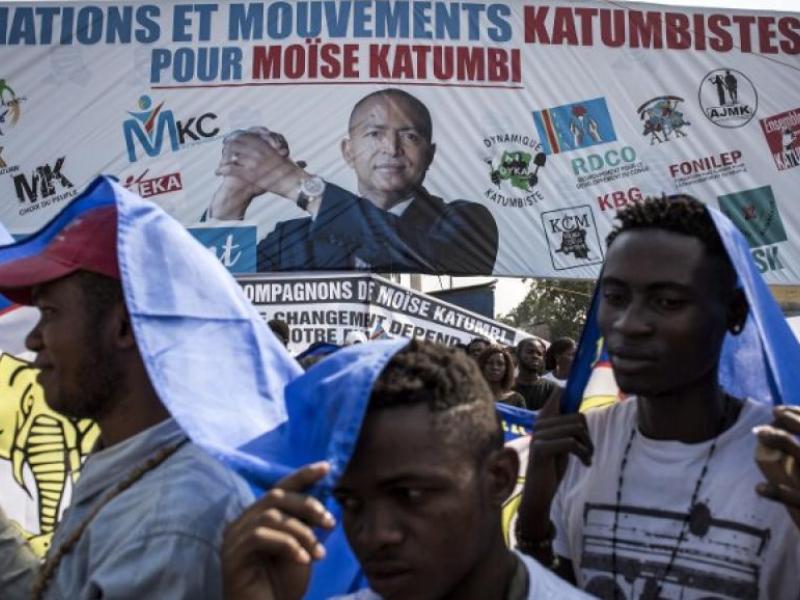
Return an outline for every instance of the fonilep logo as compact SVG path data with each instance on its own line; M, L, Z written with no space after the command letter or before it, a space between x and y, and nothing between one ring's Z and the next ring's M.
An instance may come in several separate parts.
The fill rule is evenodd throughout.
M604 97L591 99L533 112L534 122L541 140L544 153L548 155L571 151L611 142L617 139L611 118Z
M151 97L142 94L138 102L139 111L129 111L130 119L123 121L123 130L129 161L135 162L144 156L155 157L162 153L164 144L168 143L171 152L179 151L183 146L216 136L219 132L219 128L213 125L218 115L210 112L180 120L176 119L172 111L164 108L164 101L154 106ZM141 154L137 153L137 147Z

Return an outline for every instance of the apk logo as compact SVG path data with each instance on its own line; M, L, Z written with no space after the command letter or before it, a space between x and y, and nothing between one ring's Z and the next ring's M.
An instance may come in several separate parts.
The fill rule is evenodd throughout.
M141 157L137 155L137 144L146 156L154 157L161 154L165 139L168 139L170 150L174 152L179 150L188 143L215 137L219 132L219 128L207 122L217 120L217 115L211 112L183 120L177 120L172 111L163 109L164 101L154 107L150 96L142 95L138 102L139 111L129 113L132 118L123 121L123 129L129 162L135 162Z
M231 273L251 273L256 272L256 261L257 231L255 226L244 226L242 227L224 227L192 228L188 230L197 240L211 251Z

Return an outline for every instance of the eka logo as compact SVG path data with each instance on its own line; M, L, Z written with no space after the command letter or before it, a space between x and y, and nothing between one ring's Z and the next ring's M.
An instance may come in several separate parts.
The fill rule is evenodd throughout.
M147 177L149 169L137 177L131 175L126 178L123 184L124 187L136 193L143 198L147 198L163 194L179 191L183 189L181 175L179 172L172 173L160 176Z
M62 170L65 160L65 156L57 159L54 166L47 164L36 168L29 178L22 174L15 175L13 179L17 198L23 205L29 203L20 210L20 216L30 212L73 197L76 193L73 183L64 175Z
M543 198L542 192L537 188L539 181L539 169L546 164L546 155L541 151L542 147L538 141L529 135L522 133L503 133L483 137L484 148L489 153L483 157L489 168L488 178L492 185L486 188L485 197L500 206L522 207L531 206Z
M0 135L4 135L5 129L9 126L16 126L21 116L21 106L22 102L26 101L27 97L17 95L4 78L0 78Z
M698 93L698 101L706 117L716 125L727 128L736 128L746 125L756 114L758 103L758 98L756 90L752 83L742 72L729 68L713 70L702 79Z
M718 197L720 208L725 215L729 217L748 241L753 259L761 273L783 269L779 254L779 244L788 240L771 186L762 187L738 192Z
M550 252L552 262L554 270L562 270L602 263L603 255L601 243L591 207L586 204L569 208L544 212L541 216Z
M256 271L257 228L253 226L245 226L241 227L216 227L190 228L189 231L197 240L211 251L230 272L237 273L252 273Z
M760 121L761 126L777 169L780 171L800 166L800 107L792 110L769 117Z
M533 112L533 119L543 146L543 151L548 155L571 151L616 141L616 134L604 97L592 99Z
M651 99L642 104L637 111L643 123L643 135L650 138L650 145L670 141L670 134L674 139L687 136L683 129L692 124L685 120L683 112L678 109L680 104L685 99L675 96L659 96Z
M197 117L191 117L185 120L176 120L172 111L163 109L164 101L153 107L151 97L144 95L139 98L138 104L140 111L128 113L133 117L123 122L123 130L129 161L136 162L139 158L136 151L137 143L147 156L154 157L160 154L166 137L168 137L171 151L176 152L189 142L200 142L202 138L212 138L219 133L219 128L207 122L216 120L217 115L213 113L205 113Z

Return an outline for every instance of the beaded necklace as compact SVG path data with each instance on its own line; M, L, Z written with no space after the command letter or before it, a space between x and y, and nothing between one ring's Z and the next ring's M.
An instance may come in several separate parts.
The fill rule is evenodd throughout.
M715 452L719 437L724 431L732 401L728 394L724 394L724 404L717 432L711 444L699 476L694 486L687 513L682 523L677 541L670 554L669 560L660 579L662 583L666 580L672 569L680 547L685 539L687 526L693 531L698 531L702 535L707 530L711 520L710 509L703 503L697 502L701 487L708 470L709 464ZM631 432L621 460L616 497L612 530L612 578L615 583L614 590L614 599L617 600L618 593L617 580L617 532L624 479L624 475L631 447L637 434L637 426L633 425ZM660 597L661 585L657 585L655 597Z
M147 473L159 466L188 442L188 438L184 438L174 445L165 447L153 456L149 458L140 466L133 470L96 504L87 516L55 551L49 554L46 560L40 569L32 585L31 600L41 600L51 579L64 556L71 552L88 526L101 510L112 500L140 479Z

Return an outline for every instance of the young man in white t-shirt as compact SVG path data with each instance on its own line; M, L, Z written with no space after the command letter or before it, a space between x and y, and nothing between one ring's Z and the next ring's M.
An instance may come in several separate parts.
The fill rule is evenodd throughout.
M371 588L343 598L353 600L581 600L589 597L529 557L511 551L505 544L502 526L502 506L516 485L519 465L516 451L505 447L493 397L476 363L463 352L430 343L412 342L393 357L374 384L356 448L333 493L343 510L343 530ZM249 508L226 532L223 554L227 600L293 600L303 597L313 559L321 559L324 553L311 527L334 525L319 501L301 493L328 473L324 463L302 468ZM340 385L347 386L346 377L339 377Z
M541 560L552 562L558 574L590 593L606 599L653 599L750 598L797 600L800 596L800 535L782 506L760 497L754 489L763 478L753 460L756 441L751 428L772 421L770 406L728 395L718 384L718 366L725 335L741 333L747 318L747 301L710 215L700 201L684 196L652 200L617 214L622 224L609 235L607 259L600 280L599 323L620 390L635 397L587 414L557 416L557 402L544 408L534 431L518 529L520 544Z

